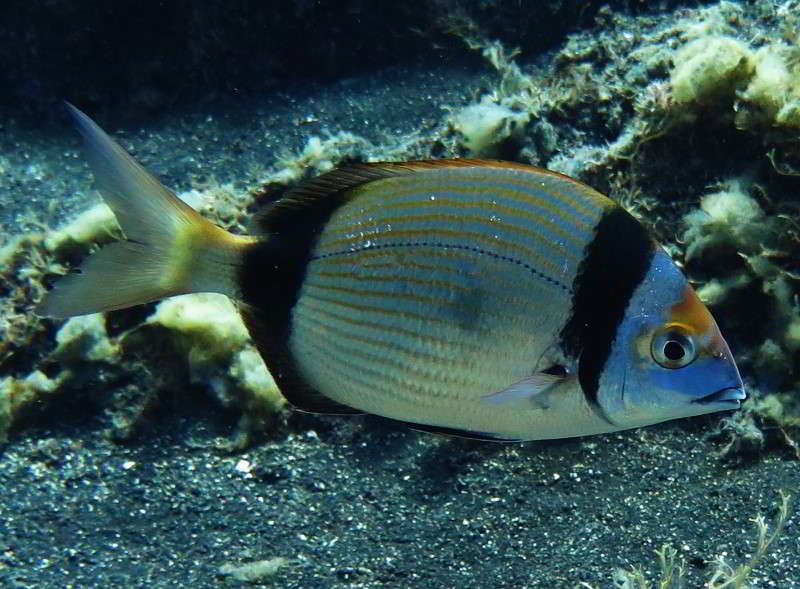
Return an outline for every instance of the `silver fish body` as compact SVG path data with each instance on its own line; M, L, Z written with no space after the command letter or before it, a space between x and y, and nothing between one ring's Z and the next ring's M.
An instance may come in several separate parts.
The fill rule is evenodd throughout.
M601 199L583 198L562 189L572 187L558 176L542 174L535 185L526 170L476 167L438 170L376 181L336 211L322 232L315 247L292 316L290 351L311 385L336 401L371 412L411 421L513 438L530 431L556 438L563 427L546 408L533 403L521 414L517 403L488 404L485 397L564 361L558 347L559 332L568 319L573 284L583 251L603 210ZM597 421L576 386L559 401L567 416L581 410L588 421ZM606 429L608 424L601 422L592 429Z
M262 217L263 237L232 237L186 209L81 113L73 113L90 149L90 157L101 191L119 218L129 243L108 256L127 256L128 271L146 267L146 276L170 276L156 287L147 278L118 301L92 294L101 273L123 272L99 254L79 282L72 278L45 303L42 311L60 315L113 308L183 292L214 290L241 300L243 317L268 367L288 399L300 409L342 413L369 412L429 429L499 440L543 439L593 434L738 407L745 394L733 358L714 321L672 261L636 220L605 196L566 176L525 165L476 160L452 160L358 165L330 172L293 190ZM129 212L140 192L148 199L135 216ZM158 216L159 231L146 229L146 216Z

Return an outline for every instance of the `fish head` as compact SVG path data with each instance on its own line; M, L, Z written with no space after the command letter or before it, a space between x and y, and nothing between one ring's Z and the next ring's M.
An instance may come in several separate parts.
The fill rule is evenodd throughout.
M632 298L625 316L619 327L600 381L597 397L598 406L606 418L621 429L652 424L668 420L739 408L746 395L741 377L732 354L714 318L667 254L659 249L654 258L647 276Z

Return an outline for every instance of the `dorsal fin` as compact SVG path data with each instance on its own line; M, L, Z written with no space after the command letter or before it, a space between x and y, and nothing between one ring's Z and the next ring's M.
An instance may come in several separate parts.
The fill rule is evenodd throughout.
M463 158L453 159L421 160L404 162L384 162L362 163L347 165L305 181L290 190L281 199L270 205L257 216L256 225L267 234L281 233L286 229L295 228L298 217L316 208L322 201L333 198L339 205L344 194L358 187L380 179L401 176L443 168L485 167L521 169L554 175L560 174L529 165L506 161Z

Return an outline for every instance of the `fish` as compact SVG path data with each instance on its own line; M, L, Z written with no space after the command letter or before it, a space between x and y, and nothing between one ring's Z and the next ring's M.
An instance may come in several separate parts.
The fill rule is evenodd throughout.
M119 309L187 293L217 292L233 299L264 362L289 403L301 411L337 414L374 414L422 430L495 441L519 441L564 438L606 433L709 413L738 409L747 396L736 362L716 322L675 263L646 227L617 203L576 179L541 168L507 161L463 159L360 163L344 166L299 184L259 214L255 235L231 234L200 215L152 176L83 112L67 105L84 144L98 190L117 218L124 238L88 256L78 271L60 279L37 307L37 314L58 318Z

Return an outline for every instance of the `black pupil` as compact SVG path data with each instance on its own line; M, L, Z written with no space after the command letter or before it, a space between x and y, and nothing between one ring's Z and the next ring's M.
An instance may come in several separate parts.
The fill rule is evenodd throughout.
M671 361L677 361L682 359L685 355L685 351L683 347L679 342L672 340L665 342L663 350L664 356Z

